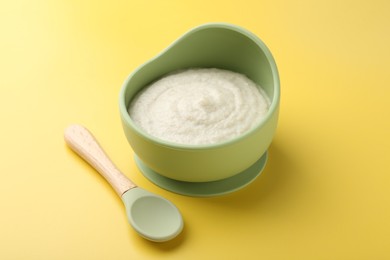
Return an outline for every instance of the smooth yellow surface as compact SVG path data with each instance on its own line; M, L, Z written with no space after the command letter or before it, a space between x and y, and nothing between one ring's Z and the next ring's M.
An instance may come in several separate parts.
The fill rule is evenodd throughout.
M360 1L312 0L236 1L86 1L0 1L0 117L1 121L0 136L0 259L390 259L390 2L384 0ZM117 101L121 84L132 70L155 55L188 30L202 23L215 21L232 23L245 27L259 36L270 48L279 67L282 87L280 122L275 139L270 148L269 161L262 176L247 188L228 196L202 199L176 195L154 186L141 175L134 164L132 151L125 139L120 122ZM63 130L69 123L81 123L92 131L118 167L142 187L168 198L179 207L185 219L185 232L176 240L163 244L156 244L140 238L127 223L122 202L98 174L68 149L63 140Z

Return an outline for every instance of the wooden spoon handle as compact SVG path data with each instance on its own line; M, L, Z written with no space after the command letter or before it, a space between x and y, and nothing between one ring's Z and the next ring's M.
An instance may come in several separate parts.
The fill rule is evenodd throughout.
M136 187L136 185L117 169L117 168L109 158L93 136L87 129L80 125L72 125L67 127L64 134L65 140L69 147L98 171L110 184L119 196L122 196L123 193L132 188Z

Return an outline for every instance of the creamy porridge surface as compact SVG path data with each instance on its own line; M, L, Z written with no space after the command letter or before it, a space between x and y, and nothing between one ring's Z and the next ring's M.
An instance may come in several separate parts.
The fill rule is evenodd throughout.
M263 89L243 74L215 68L200 68L183 70L169 74L146 87L133 99L128 109L130 116L136 125L152 136L167 141L182 144L199 145L220 143L234 138L246 132L255 127L268 111L270 103L269 99Z

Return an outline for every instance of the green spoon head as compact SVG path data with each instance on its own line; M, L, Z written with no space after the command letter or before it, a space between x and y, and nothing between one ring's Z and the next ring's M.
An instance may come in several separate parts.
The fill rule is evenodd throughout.
M146 239L156 242L164 242L174 238L183 230L183 220L181 214L174 204L164 198L149 192L141 188L137 187L125 192L122 196L122 201L124 202L129 223L136 231L140 235Z

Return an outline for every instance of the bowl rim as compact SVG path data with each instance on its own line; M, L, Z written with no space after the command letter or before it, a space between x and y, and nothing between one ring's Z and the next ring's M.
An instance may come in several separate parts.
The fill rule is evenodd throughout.
M206 23L193 28L174 41L158 54L152 58L140 65L130 73L122 85L119 95L119 107L122 120L125 124L131 128L139 135L161 146L168 147L173 149L188 150L193 150L212 149L224 147L241 141L254 133L263 126L279 107L280 97L280 82L278 70L274 58L269 49L262 40L259 39L256 35L244 28L236 25L225 23ZM147 64L157 59L173 46L188 36L198 31L213 28L229 29L242 34L250 39L258 45L265 55L270 65L274 84L274 90L271 104L265 116L254 127L242 134L231 139L213 144L185 144L168 141L148 134L135 124L129 115L125 100L126 92L129 84L128 83L137 72Z

